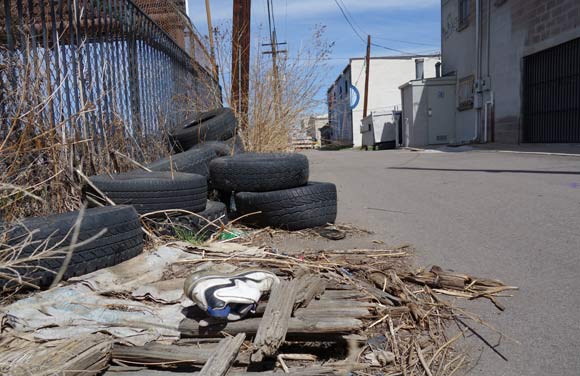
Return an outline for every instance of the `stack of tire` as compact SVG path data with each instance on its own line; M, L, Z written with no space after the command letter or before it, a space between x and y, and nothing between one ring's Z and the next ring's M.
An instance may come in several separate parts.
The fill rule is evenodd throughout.
M337 192L334 184L319 182L309 182L309 162L305 155L297 154L279 153L263 154L247 153L217 158L210 162L210 181L213 188L221 192L224 197L232 197L236 208L232 208L243 223L256 227L271 227L289 230L299 230L334 223L337 213Z
M179 127L170 133L169 137L172 149L178 153L147 165L152 171L173 171L198 174L209 177L209 162L216 157L240 153L244 151L242 142L236 134L237 122L232 110L228 108L220 108L215 110L202 113L187 121L184 126Z
M227 212L224 203L207 200L208 192L207 177L197 174L174 172L160 172L134 171L130 173L94 176L90 178L91 186L85 187L85 196L93 203L106 204L110 201L122 205L132 205L141 216L145 215L152 220L152 225L157 233L164 235L175 235L178 227L194 233L207 229L199 236L208 237L216 227L207 223L219 219L221 223L227 223ZM103 201L101 193L108 199Z
M170 135L173 149L181 152L148 165L152 172L137 171L121 174L94 176L90 178L91 183L84 188L85 197L90 197L92 203L103 193L107 198L100 203L107 205L112 202L116 205L86 209L77 230L73 231L79 217L79 211L42 217L28 218L16 223L0 223L6 244L14 248L12 268L0 268L0 285L3 290L21 284L21 279L30 284L40 287L48 287L64 264L70 247L74 246L63 276L64 280L117 264L136 256L143 251L144 241L140 215L171 210L193 212L197 215L182 215L175 219L177 224L194 230L204 229L209 221L220 220L227 223L226 207L223 203L207 200L209 168L209 162L218 156L231 155L244 151L240 139L235 137L237 125L232 110L225 108L215 110L197 115ZM88 242L103 230L104 234ZM45 257L48 251L51 257Z
M243 146L236 134L237 123L231 108L221 108L215 110L199 114L169 134L172 148L181 152L152 163L147 166L151 171L133 171L121 174L94 176L90 178L92 184L86 188L86 195L94 198L101 196L101 192L110 200L117 204L134 206L138 213L152 219L171 216L169 220L160 219L152 223L158 233L165 235L176 235L175 231L179 228L192 232L203 231L202 237L208 237L217 227L208 223L220 219L219 223L227 223L227 207L221 202L207 200L208 190L209 162L219 156L232 155L243 151Z

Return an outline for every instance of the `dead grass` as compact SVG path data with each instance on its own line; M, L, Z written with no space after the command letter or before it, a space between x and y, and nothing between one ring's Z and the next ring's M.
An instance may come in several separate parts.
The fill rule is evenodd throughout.
M0 77L10 76L12 72L19 72L18 79L2 88L0 120L4 136L0 146L0 209L8 220L25 216L32 216L71 211L81 207L81 182L74 169L79 169L89 175L107 172L118 172L133 168L128 162L117 155L116 151L139 160L150 159L163 155L163 136L141 137L132 132L116 113L111 114L111 122L104 121L102 129L95 124L97 116L108 116L97 112L96 104L81 96L79 100L79 110L71 114L66 111L62 98L66 97L66 89L63 84L49 95L50 80L41 63L45 57L39 50L36 57L29 47L24 60L20 54L10 54L6 51L0 51L3 63L0 67ZM96 101L102 101L106 93L102 92ZM80 81L80 72L76 72L76 79ZM68 74L75 75L75 71Z
M320 103L315 98L324 85L323 78L327 59L331 52L333 45L324 38L325 27L318 25L314 29L309 43L300 47L290 46L288 54L278 53L276 70L272 63L271 55L264 55L262 44L266 37L260 30L252 41L253 49L251 53L249 107L249 123L247 127L241 126L239 130L247 151L264 152L289 151L291 143L291 135L294 128L299 127L299 120L305 116L312 113ZM220 68L220 79L224 88L231 88L231 28L229 24L222 24L216 31L216 59ZM224 90L225 101L231 105L231 90Z
M183 118L197 110L205 110L214 107L219 97L216 92L208 93L204 86L215 88L201 72L197 79L181 83L186 92L172 98L173 105L165 108L160 105L151 111L157 119L156 130L142 129L144 125L129 121L117 111L126 111L124 95L123 81L111 82L110 66L94 68L92 72L82 71L79 63L76 72L70 62L60 62L68 67L68 72L61 71L60 85L56 85L54 78L55 72L46 69L46 64L54 59L54 51L31 47L31 39L27 38L28 44L15 52L0 48L0 213L4 213L6 220L71 211L81 208L81 186L83 181L75 171L81 171L87 176L98 174L123 172L135 168L134 161L143 163L166 157L169 153L167 133L169 125L166 118ZM69 58L80 60L88 54L84 41L72 52L75 56ZM107 89L97 93L94 84L98 81L108 83ZM75 109L68 110L69 96ZM78 92L72 89L78 85Z
M226 263L240 268L257 267L274 270L279 274L294 277L306 271L327 280L327 286L335 286L340 290L354 290L374 301L374 314L364 319L363 329L359 332L367 339L360 344L353 340L346 359L326 363L325 367L334 367L348 371L355 375L453 375L465 369L469 362L471 353L461 345L462 340L470 335L478 338L502 359L503 354L492 346L479 332L481 327L486 327L506 339L510 340L480 318L459 305L460 299L475 299L487 296L497 300L505 296L504 291L518 289L498 281L445 271L440 268L431 269L431 274L440 275L441 279L425 278L427 272L423 270L414 270L409 261L412 255L404 249L333 251L310 252L295 256L281 254L266 248L261 254L249 255L243 251L239 253L208 247L202 249L190 246L188 251L200 255L201 259L179 262L171 267L174 274L184 276L191 272L192 267L209 263L217 264ZM432 283L439 283L438 288L432 288Z

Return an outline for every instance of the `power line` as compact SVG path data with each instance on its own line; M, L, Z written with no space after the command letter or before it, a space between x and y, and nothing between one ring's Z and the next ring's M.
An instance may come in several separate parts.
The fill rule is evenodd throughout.
M373 34L373 38L376 39L382 40L395 42L407 44L418 45L423 46L427 46L431 47L433 46L437 46L437 44L429 43L416 42L403 40L394 39L382 37L374 36Z
M392 48L382 45L375 43L371 43L371 45L377 47L385 49L391 51L397 52L408 55L414 55L414 53L409 52L396 49Z
M342 5L343 8L353 23L363 35L367 35L367 34L361 27L356 20L352 15L346 6L346 5L343 0L339 0Z
M355 82L355 85L353 86L357 86L362 75L362 73L366 67L366 60L364 60L362 65L361 68L361 69L357 78Z
M361 35L368 35L360 26L356 21L342 0L333 0L339 8L343 16L351 28L357 36L362 42L366 44L365 38ZM414 53L409 52L389 47L379 44L375 43L371 43L371 45L377 47L382 48L387 50L404 54L409 55L414 55ZM405 43L422 45L433 46L431 45L418 42L408 42L399 41L397 42ZM358 31L354 25L358 26ZM376 38L379 39L388 39L386 38Z
M338 0L334 0L336 4L339 8L344 18L347 22L356 35L357 35L362 42L366 44L365 38L359 32L355 27L353 24L353 22L356 23L352 17L352 22L351 21L347 15L348 10L344 4L343 2L341 7L341 5ZM387 50L388 50L405 54L413 54L408 52L388 47L374 43L372 43L373 46L383 48ZM364 33L362 29L360 30Z
M347 15L346 15L345 11L342 7L338 1L339 0L334 0L334 1L339 8L343 16L354 32L363 43L367 43L366 42L363 36L359 33L351 22Z

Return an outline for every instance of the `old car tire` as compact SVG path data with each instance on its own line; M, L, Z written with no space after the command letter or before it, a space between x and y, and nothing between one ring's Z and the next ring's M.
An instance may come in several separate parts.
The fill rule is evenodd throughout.
M219 222L222 224L228 224L227 212L225 204L220 202L208 200L207 203L206 208L203 212L197 213L202 217L206 219L211 222L221 217L223 217ZM195 229L199 230L204 227L209 223L197 216L188 215L190 216L185 216L188 224L189 224ZM211 226L212 229L216 227Z
M210 148L214 150L218 157L229 156L239 154L244 152L244 146L242 141L239 136L237 136L224 141L211 141L199 144L194 147L194 149Z
M337 196L336 185L329 183L310 182L307 186L268 192L240 192L235 195L237 214L241 215L260 212L246 217L242 221L249 225L261 227L274 227L289 230L297 230L319 226L335 222L337 213Z
M215 224L218 226L224 225L228 223L227 210L224 203L208 200L205 210L197 214L200 216L188 215L183 215L172 217L168 220L158 221L154 221L152 224L157 234L169 236L179 236L179 228L182 231L196 234L203 229L202 237L207 238L217 230L216 226L208 225L208 221L211 222L218 220Z
M308 181L309 169L308 159L303 155L299 154L279 153L263 154L245 153L239 155L214 159L210 163L210 174L212 187L219 190L241 192L261 192L292 188L305 185Z
M237 122L233 111L229 108L220 108L214 110L202 113L189 120L186 125L178 128L170 133L170 141L177 150L187 150L202 142L209 141L217 141L230 139L235 136Z
M214 149L210 148L199 148L190 150L180 153L171 156L157 161L146 166L153 171L172 171L186 173L198 174L207 177L209 176L209 162L218 157Z
M144 243L143 234L138 215L134 208L130 206L111 206L91 209L86 209L80 227L77 244L96 235L103 229L108 229L102 236L91 242L73 250L72 257L64 275L64 279L89 273L99 269L115 265L136 256L142 252ZM57 247L64 251L57 256L47 257L29 261L15 269L26 281L40 287L46 287L50 285L63 263L66 251L72 240L72 228L77 220L79 212L71 212L47 217L28 218L10 226L6 233L7 243L13 246L19 245L28 234L32 233L29 244L24 246L18 257L22 259L29 256L38 251L38 247ZM5 279L2 283L5 287L14 287L16 282ZM0 269L0 273L11 276L13 271Z
M102 175L90 177L91 182L110 199L117 204L128 205L133 205L140 214L164 210L179 209L196 212L205 210L207 195L207 179L201 175L172 172L145 172L141 171L112 175ZM91 192L94 196L99 196L97 192L93 192L91 187L87 187L85 193Z

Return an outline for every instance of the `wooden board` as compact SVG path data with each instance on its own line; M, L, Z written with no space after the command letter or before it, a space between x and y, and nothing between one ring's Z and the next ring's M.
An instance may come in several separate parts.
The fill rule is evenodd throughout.
M295 338L305 338L320 337L320 335L343 334L348 334L362 328L362 322L358 319L346 317L327 317L323 318L291 318L288 322L288 328L287 335L291 335ZM223 332L233 335L239 333L245 333L248 335L256 334L262 318L251 318L240 321L232 322L227 322L217 325L212 325L205 327L200 327L197 321L190 319L185 319L180 323L179 330L183 338L212 337L218 336Z
M296 303L299 308L304 308L308 307L311 302L316 298L322 296L326 288L327 281L318 276L312 275L305 278L300 288L296 299Z
M296 301L296 296L299 288L303 286L304 281L308 276L290 281L283 281L273 286L265 313L258 329L253 343L254 351L251 357L252 362L260 362L266 357L270 357L274 355L281 344L284 342L288 328L288 323Z
M231 370L226 374L229 376L276 376L280 375L289 376L313 376L336 375L340 374L335 369L327 367L315 366L314 367L289 369L289 373L285 373L280 370L259 372L249 372L241 370ZM126 367L113 366L102 376L199 376L200 372L176 372L160 370L153 370L144 368Z
M17 340L10 345L3 347L0 353L0 362L2 374L13 375L45 375L66 374L67 376L96 375L106 369L109 362L112 345L112 338L103 334L96 334L92 335L84 335L78 339L53 341L41 344L27 341Z
M210 344L188 345L165 344L157 343L151 343L144 346L129 346L117 345L113 347L112 356L113 359L122 361L128 364L139 364L143 365L152 364L167 363L187 365L186 364L203 366L218 347L217 343ZM234 363L235 365L240 366L249 365L249 355L239 354Z
M233 337L224 338L218 345L217 349L213 353L207 361L199 374L201 376L225 376L234 362L244 341L245 337L245 333L241 333Z

